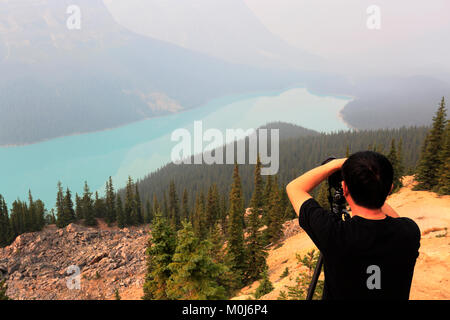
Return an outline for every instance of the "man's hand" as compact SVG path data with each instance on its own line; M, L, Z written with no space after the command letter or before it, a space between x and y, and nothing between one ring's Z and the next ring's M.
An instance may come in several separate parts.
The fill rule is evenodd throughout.
M302 204L309 199L312 198L309 193L316 187L324 180L328 178L333 173L341 169L343 164L346 160L346 157L341 159L335 159L323 165L311 170L289 183L286 188L286 191L295 211L298 215Z

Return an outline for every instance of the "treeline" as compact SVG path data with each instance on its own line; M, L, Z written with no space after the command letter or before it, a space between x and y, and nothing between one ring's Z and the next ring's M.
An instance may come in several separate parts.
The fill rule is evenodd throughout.
M34 201L30 190L28 203L19 200L13 201L11 212L9 215L6 202L2 195L0 195L0 247L3 247L9 244L20 234L28 232L40 231L46 223L45 216L45 210L44 203L40 200Z

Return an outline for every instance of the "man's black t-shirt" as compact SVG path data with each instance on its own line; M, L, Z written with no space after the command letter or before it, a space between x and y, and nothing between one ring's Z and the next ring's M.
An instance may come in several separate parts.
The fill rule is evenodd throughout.
M408 218L393 218L388 216L381 220L370 220L357 216L343 222L339 217L322 208L314 199L309 199L302 204L299 214L299 223L322 253L324 258L324 268L325 278L323 299L408 299L414 268L420 245L420 231L416 223Z

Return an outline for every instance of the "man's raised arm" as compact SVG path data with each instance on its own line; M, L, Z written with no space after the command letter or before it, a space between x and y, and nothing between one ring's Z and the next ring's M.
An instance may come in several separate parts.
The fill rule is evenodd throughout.
M326 179L332 174L340 169L347 158L342 159L336 159L329 162L325 164L315 168L307 172L301 176L290 182L286 187L286 191L295 211L298 215L302 204L307 200L311 198L310 192L316 187L324 180Z

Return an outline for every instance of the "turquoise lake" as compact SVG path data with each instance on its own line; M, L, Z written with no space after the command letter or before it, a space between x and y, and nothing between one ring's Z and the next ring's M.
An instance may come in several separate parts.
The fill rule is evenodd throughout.
M183 112L145 120L114 129L91 133L62 137L31 145L0 148L1 165L0 170L1 183L0 192L5 198L9 206L17 198L26 199L29 188L35 199L39 198L44 201L47 209L51 208L55 205L57 181L61 181L64 187L69 187L73 193L82 193L84 182L87 180L92 192L98 190L102 196L105 182L111 175L116 188L123 187L128 177L138 179L170 162L171 149L178 143L171 140L171 133L178 128L185 128L192 132L194 121L202 120L204 129L217 128L223 132L227 129L243 129L256 128L269 122L282 121L299 125L322 132L327 132L349 129L339 116L339 112L352 98L311 94L306 88L291 88L282 91L235 96L217 99L197 108Z

